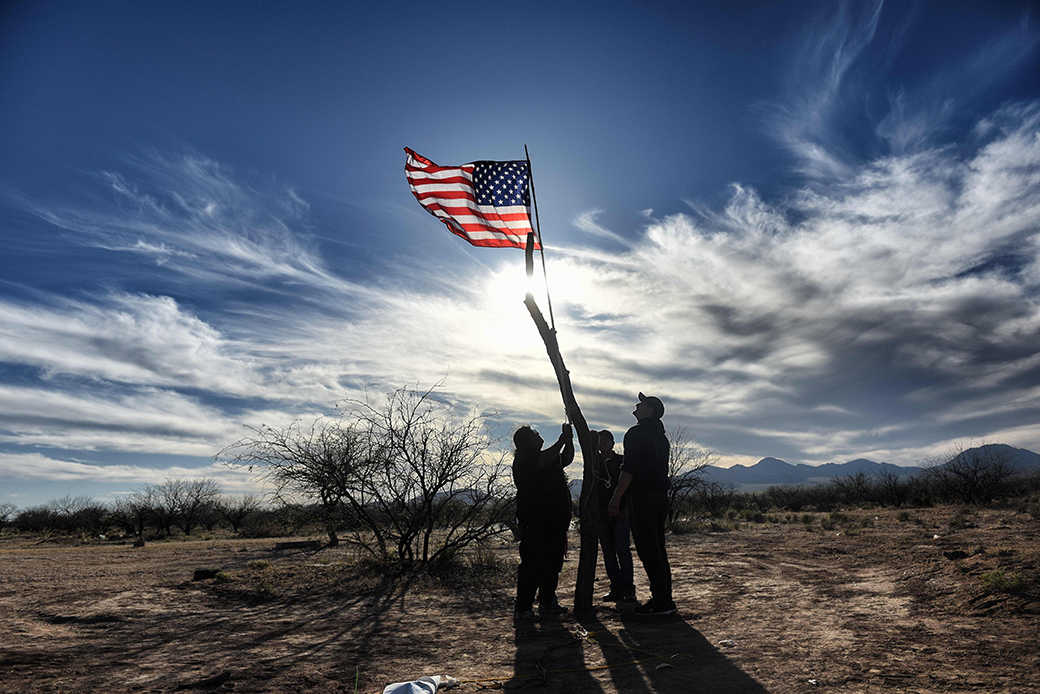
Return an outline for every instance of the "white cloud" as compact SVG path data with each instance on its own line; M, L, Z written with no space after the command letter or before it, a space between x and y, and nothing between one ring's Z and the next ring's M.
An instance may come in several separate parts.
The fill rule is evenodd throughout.
M131 488L151 484L158 484L167 479L190 479L209 478L215 480L225 493L260 493L263 488L248 471L232 469L215 462L205 467L166 466L156 467L129 465L101 464L56 458L38 453L0 453L0 478L23 480L40 480L54 482L83 482L117 484L124 484Z
M631 242L623 237L605 228L597 222L597 217L605 211L601 208L593 208L593 209L582 212L577 216L573 222L574 226L593 236L613 241L625 247L631 247ZM652 210L644 210L643 212L648 213L652 212ZM649 216L649 214L643 216Z
M877 454L902 464L937 441L1021 430L1040 408L1037 364L1040 359L1040 106L1008 106L979 128L974 151L940 147L893 155L851 170L840 183L810 185L778 201L766 201L752 188L734 184L726 205L647 220L644 235L622 247L588 245L550 250L548 271L560 342L580 400L592 425L624 430L636 391L655 392L667 401L670 419L687 421L702 441L732 462L768 455L823 462ZM0 443L76 449L167 452L209 457L241 435L241 422L280 425L344 398L444 379L443 397L502 412L503 424L558 421L563 415L551 368L521 300L528 289L520 255L502 253L450 275L423 268L363 289L329 272L315 251L293 240L306 206L293 192L259 217L273 233L255 235L248 226L259 204L216 165L199 164L184 192L182 174L168 182L173 191L144 193L125 177L110 179L120 195L139 202L126 228L145 229L149 215L179 231L145 235L149 260L161 256L198 281L198 296L246 280L242 267L269 267L298 280L293 305L246 297L231 304L116 292L75 300L0 300L0 361L35 368L43 377L0 386ZM611 238L590 209L579 220L595 238ZM271 249L296 249L283 260ZM91 243L105 235L99 231L82 237ZM97 220L119 215L94 211Z

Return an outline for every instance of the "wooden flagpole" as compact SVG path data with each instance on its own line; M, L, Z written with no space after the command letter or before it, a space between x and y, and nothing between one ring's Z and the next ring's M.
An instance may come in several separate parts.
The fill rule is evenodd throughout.
M579 502L580 524L580 539L579 562L575 588L574 613L588 613L592 611L595 573L598 557L598 516L596 464L598 460L598 435L593 435L575 398L568 371L560 353L549 294L545 264L544 245L542 241L529 154L525 144L532 199L535 210L535 221L541 253L547 300L552 326L546 324L531 292L527 292L524 302L541 336L558 381L568 421L572 422L578 438L583 460L582 492ZM528 278L533 277L533 255L535 231L528 233L525 252L525 268Z
M555 325L547 276L544 249L544 241L541 234L539 217L534 184L533 179L533 169L529 155L527 146L525 143L525 155L528 165L528 177L531 193L531 198L535 213L535 226L539 243L543 272L543 276L546 293L547 305L550 315L550 323L553 331L555 332Z

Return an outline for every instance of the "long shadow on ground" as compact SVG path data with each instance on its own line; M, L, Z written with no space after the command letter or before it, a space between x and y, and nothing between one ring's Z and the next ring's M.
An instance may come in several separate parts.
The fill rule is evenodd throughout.
M649 694L653 692L710 692L714 694L767 694L764 686L742 670L710 643L681 616L639 616L627 611L619 616L612 612L587 615L578 620L545 618L534 624L517 625L515 641L514 677L505 684L507 689L549 686L553 691L590 692L612 690L635 694ZM611 617L606 625L600 617Z

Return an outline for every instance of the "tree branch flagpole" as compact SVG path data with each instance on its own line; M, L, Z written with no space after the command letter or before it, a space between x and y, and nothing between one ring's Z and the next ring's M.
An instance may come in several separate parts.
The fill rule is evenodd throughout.
M533 177L533 169L529 155L527 146L525 143L525 155L528 167L528 178L530 187L532 204L535 212L535 226L538 239L543 270L543 278L545 286L547 305L550 315L550 326L555 333L555 325L547 276L544 248L544 241L541 233L539 217ZM529 271L528 275L530 278L531 274Z
M596 498L596 462L598 458L598 435L593 435L575 398L569 374L560 352L554 322L551 328L545 321L531 292L527 292L524 302L543 340L548 355L557 377L566 412L567 420L573 423L583 458L582 490L579 503L580 523L580 538L579 561L575 587L574 608L575 613L587 613L592 611L595 574L595 570L598 560L598 508ZM535 208L535 221L541 253L547 300L551 319L552 311L545 266L544 243L542 244L529 155L525 144L532 200ZM535 230L528 234L525 251L525 268L529 280L533 275L533 257Z

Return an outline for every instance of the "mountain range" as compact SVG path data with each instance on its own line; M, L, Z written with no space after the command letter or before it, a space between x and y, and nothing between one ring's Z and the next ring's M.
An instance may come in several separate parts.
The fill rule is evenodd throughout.
M765 457L752 466L737 465L727 468L709 466L699 473L703 477L732 485L737 491L760 491L776 485L793 485L825 483L834 478L853 476L862 472L871 477L886 470L901 477L912 476L924 470L924 467L900 466L884 462L879 463L863 458L856 459L842 463L831 463L815 466L803 464L791 464L773 457ZM1040 469L1040 455L1027 449L1017 448L1004 444L989 444L964 450L945 464L957 458L976 455L993 456L1007 456L1008 462L1018 469L1024 471ZM569 486L575 499L580 495L582 480L578 478L571 481Z
M752 466L736 465L729 468L708 467L702 473L706 478L731 484L740 491L756 491L775 485L790 485L824 483L836 477L852 476L862 472L870 476L886 471L901 476L911 476L923 471L923 467L899 466L888 463L879 463L861 458L842 463L829 463L817 466L801 464L793 465L782 460L767 456ZM1040 469L1040 455L1026 449L1016 448L1003 444L989 444L963 451L958 457L967 457L975 454L988 455L1006 455L1009 462L1021 470Z

